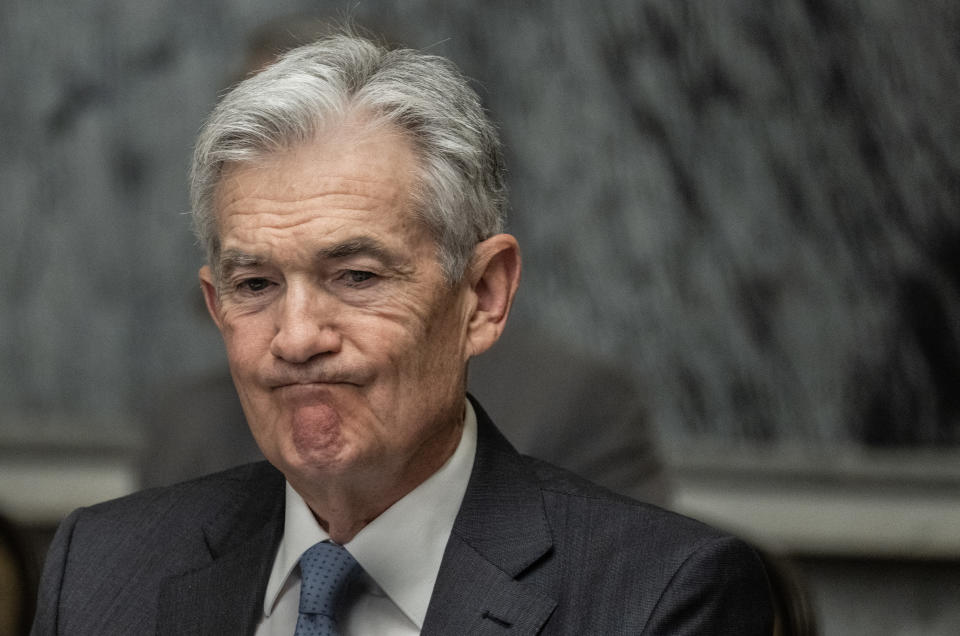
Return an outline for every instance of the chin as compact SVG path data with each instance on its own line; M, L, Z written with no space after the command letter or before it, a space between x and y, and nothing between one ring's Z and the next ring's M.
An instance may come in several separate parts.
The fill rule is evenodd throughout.
M290 482L294 482L306 480L310 481L343 473L351 463L350 457L344 444L340 443L308 443L301 441L274 448L274 456L268 456L268 460L286 476Z
M339 413L333 408L325 403L306 406L300 406L293 413L290 422L290 438L297 454L303 457L312 457L317 456L331 458L337 456L342 448L344 441L343 421Z

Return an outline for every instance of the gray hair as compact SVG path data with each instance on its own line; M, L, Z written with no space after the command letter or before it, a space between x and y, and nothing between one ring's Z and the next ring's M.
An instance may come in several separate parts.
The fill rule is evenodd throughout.
M406 49L389 50L367 39L348 34L330 36L287 53L273 65L237 85L218 104L203 127L196 144L191 171L191 198L194 228L216 276L220 247L214 202L224 165L236 163L253 163L269 155L313 140L327 126L335 125L351 114L359 114L376 123L387 123L410 139L419 161L417 185L411 195L417 213L436 239L437 257L447 279L453 283L461 278L477 243L501 231L505 222L506 194L502 156L497 131L482 108L478 96L454 65L444 58Z

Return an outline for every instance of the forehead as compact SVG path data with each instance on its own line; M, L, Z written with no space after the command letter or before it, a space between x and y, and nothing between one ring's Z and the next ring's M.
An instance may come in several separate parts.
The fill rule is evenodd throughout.
M418 163L411 144L403 135L388 128L344 124L316 139L289 149L267 155L251 162L228 164L224 166L214 199L218 230L221 240L239 226L262 225L279 227L302 222L307 217L318 213L338 215L342 220L410 222L414 219L413 210Z

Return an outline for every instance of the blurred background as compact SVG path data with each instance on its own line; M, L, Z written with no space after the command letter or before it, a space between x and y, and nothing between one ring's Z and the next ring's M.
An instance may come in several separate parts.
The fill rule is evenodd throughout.
M960 5L953 0L804 0L700 2L681 0L510 1L506 0L196 1L0 1L0 340L0 507L31 557L22 568L33 578L50 530L70 509L139 489L159 435L151 413L178 401L177 390L222 375L225 362L218 334L198 307L200 254L189 231L186 173L193 138L215 100L251 66L251 45L266 24L350 19L394 41L450 57L473 79L505 140L511 191L510 229L522 242L525 270L513 322L617 369L642 405L643 423L671 484L670 506L744 535L766 551L804 595L822 634L960 634L960 278ZM200 431L192 443L204 449L237 442Z

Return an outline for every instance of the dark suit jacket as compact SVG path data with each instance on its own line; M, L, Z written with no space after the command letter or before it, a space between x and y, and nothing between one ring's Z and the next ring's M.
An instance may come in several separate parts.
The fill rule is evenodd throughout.
M754 552L739 540L681 516L613 494L550 465L518 455L478 407L478 451L470 482L446 550L422 634L723 634L747 636L771 634L772 612L764 569ZM272 560L283 531L283 476L268 464L260 462L166 488L154 489L74 512L63 522L51 547L42 580L34 634L104 635L113 634L251 634L260 613Z

